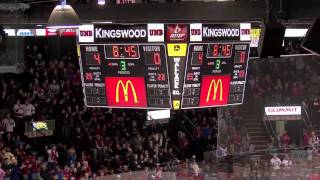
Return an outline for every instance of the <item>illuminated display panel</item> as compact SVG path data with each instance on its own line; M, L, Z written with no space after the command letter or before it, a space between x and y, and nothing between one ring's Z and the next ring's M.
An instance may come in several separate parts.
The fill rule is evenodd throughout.
M166 49L164 44L81 44L80 46L82 70L84 86L85 100L87 106L92 107L135 108L170 109L171 107L169 87L169 81L166 56ZM114 56L112 51L116 48L118 55ZM128 49L135 52L132 54Z
M210 107L227 105L230 104L240 104L243 102L245 86L247 65L249 57L249 53L250 43L235 42L230 43L220 44L202 43L189 43L187 62L185 75L183 96L182 103L182 108ZM226 54L217 53L218 56L213 55L211 46L212 47L216 45L221 46L230 47L231 52L226 57ZM194 63L196 62L203 62L201 63ZM201 54L207 54L204 56Z
M242 103L244 95L250 44L250 29L241 29L244 27L248 28L248 22L245 26L239 23L227 24L203 24L199 23L191 24L180 23L176 24L106 24L84 25L79 27L78 40L78 51L85 104L90 107L132 108L155 109L182 109L223 106Z

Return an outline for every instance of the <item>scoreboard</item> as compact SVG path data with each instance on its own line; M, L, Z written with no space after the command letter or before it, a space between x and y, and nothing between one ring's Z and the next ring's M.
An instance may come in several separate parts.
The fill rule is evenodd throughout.
M243 102L250 45L250 23L216 24L202 24L198 23L186 24L99 24L83 25L79 27L78 38L78 51L85 104L90 107L133 108L156 109L181 109L222 106L226 105L239 104Z

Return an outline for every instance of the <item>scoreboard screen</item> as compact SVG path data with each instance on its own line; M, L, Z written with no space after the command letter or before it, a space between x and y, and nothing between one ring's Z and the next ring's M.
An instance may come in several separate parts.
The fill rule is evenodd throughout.
M250 23L218 24L204 24L196 23L194 24L99 24L83 25L79 27L78 38L78 51L85 104L90 107L132 108L155 109L180 109L221 106L243 103L250 46Z

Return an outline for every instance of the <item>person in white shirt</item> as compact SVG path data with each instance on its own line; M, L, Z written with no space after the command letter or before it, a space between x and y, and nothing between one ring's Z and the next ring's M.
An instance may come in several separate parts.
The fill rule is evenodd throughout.
M58 85L55 79L54 81L53 79L52 84L49 85L50 92L53 94L58 94L60 92L60 88L59 83Z
M274 154L271 160L270 159L270 163L274 170L279 170L282 163L282 161L278 158L277 154Z
M286 169L290 169L292 167L293 163L288 154L286 154L285 157L282 162L282 166Z
M191 163L191 167L195 176L199 176L200 172L200 170L199 166L196 161L196 157L194 155Z
M216 154L217 157L223 157L227 156L227 150L228 152L227 147L223 148L223 144L221 147L220 145L217 149Z
M19 98L16 102L16 103L13 107L14 117L15 115L16 127L16 132L19 134L23 134L24 130L24 126L23 115L24 111L23 106L20 102Z
M21 118L22 120L23 116L24 110L22 103L21 105L19 98L16 102L16 103L13 107L13 111L15 115L16 118Z
M55 145L53 145L51 149L47 149L48 159L48 167L50 170L54 168L55 168L56 164L57 164L59 155Z
M12 119L10 114L7 114L5 119L3 121L5 129L6 136L8 141L9 141L10 143L11 139L15 126L15 121Z
M32 117L35 113L35 107L28 101L30 100L26 100L24 105L23 106L23 117L24 117L26 121L30 121L32 118Z

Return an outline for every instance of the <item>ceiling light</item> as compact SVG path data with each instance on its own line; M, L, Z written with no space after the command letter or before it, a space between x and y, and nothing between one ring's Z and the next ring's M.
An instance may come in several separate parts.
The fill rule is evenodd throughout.
M57 5L53 10L49 18L48 24L48 28L75 28L79 26L80 25L80 21L78 16L74 10L70 5L66 5L66 0L61 1L61 5Z

